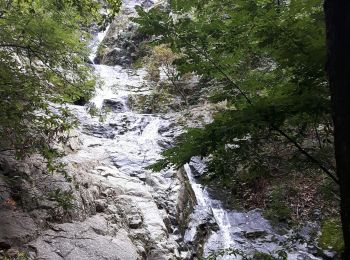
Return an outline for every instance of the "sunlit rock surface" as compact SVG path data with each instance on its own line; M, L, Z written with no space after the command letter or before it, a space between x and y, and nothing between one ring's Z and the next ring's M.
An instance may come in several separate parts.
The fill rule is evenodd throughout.
M156 174L144 169L160 158L161 151L170 146L181 131L180 123L189 126L197 126L212 121L210 105L204 104L190 109L191 119L184 118L182 112L152 113L149 109L133 109L129 101L149 96L153 92L152 85L145 82L146 69L130 69L129 65L141 54L138 44L148 37L136 33L136 25L129 20L135 15L134 5L141 5L147 8L162 1L125 0L121 15L103 32L98 33L91 47L92 51L90 59L96 75L101 81L101 87L96 89L96 95L87 106L69 106L80 122L79 127L71 133L69 142L62 148L68 154L62 159L67 165L67 174L72 180L68 183L62 174L45 175L42 161L34 156L21 164L12 159L10 154L4 154L1 163L1 171L5 177L0 179L1 197L2 201L0 213L0 250L16 249L29 252L29 259L59 259L80 260L118 259L122 260L145 259L195 259L201 254L207 255L212 251L228 248L235 248L250 252L256 250L268 252L288 247L289 259L317 259L308 252L308 231L303 242L289 239L295 234L279 235L262 216L260 210L241 212L225 209L220 201L212 197L209 190L199 183L197 178L203 174L205 167L200 158L193 158L192 162L179 172L169 169ZM56 190L69 191L73 198L73 207L67 211L61 210L49 195ZM102 110L102 116L92 117L87 111L88 106ZM6 177L14 173L18 176L16 186L10 186ZM226 256L220 259L240 259L240 257Z

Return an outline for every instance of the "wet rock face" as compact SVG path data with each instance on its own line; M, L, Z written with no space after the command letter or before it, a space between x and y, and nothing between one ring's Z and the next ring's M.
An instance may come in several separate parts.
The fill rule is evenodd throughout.
M0 225L0 249L7 250L14 246L20 246L30 241L37 236L38 229L37 225L30 216L26 213L19 210L7 209L2 208L0 212L0 219L1 217Z
M157 8L162 8L166 6L166 1L158 0L123 0L124 6L119 14L110 26L106 35L98 49L97 55L94 59L94 64L102 64L111 66L118 65L125 67L129 66L138 59L146 55L146 51L144 44L146 41L150 40L150 36L142 34L138 30L137 24L133 22L131 18L136 16L135 6L137 5L147 9L151 8L157 5Z
M114 128L110 126L106 126L96 123L98 124L90 125L84 125L84 131L87 132L91 133L96 137L103 138L114 139L115 137Z
M130 10L124 10L110 26L106 36L99 48L97 55L94 60L94 64L102 64L111 66L115 65L119 65L124 67L128 67L135 61L139 58L145 55L145 50L142 48L141 43L149 39L149 36L141 34L137 29L137 25L129 19L131 15ZM146 0L144 5L149 5L152 3ZM133 10L132 15L135 15Z
M104 216L96 215L82 222L53 225L47 230L36 240L29 245L36 250L38 259L45 259L96 259L97 256L101 259L141 259L137 251L138 251L128 236L127 231L119 227L112 222L106 220Z
M142 259L138 252L138 250L129 238L126 230L119 228L110 224L102 216L96 216L80 223L69 223L58 225L54 225L41 236L36 240L32 242L30 246L38 252L37 257L41 259L96 259L97 256L100 259Z
M189 165L190 168L192 172L193 176L197 178L203 175L206 169L206 167L204 163L202 161L200 157L193 157L190 162Z
M136 158L140 147L136 146L138 133L131 130L128 135L135 141L119 155L110 152L114 145L119 150L118 141L94 136L94 131L87 134L79 133L80 146L64 158L64 162L68 163L67 170L73 178L72 183L67 183L61 175L50 175L43 179L42 175L42 162L34 160L23 163L23 169L14 159L12 165L2 167L11 169L14 175L25 174L29 180L17 184L22 193L17 197L26 204L24 212L18 203L18 206L11 204L13 192L9 189L7 193L2 192L0 196L11 200L0 210L0 248L7 251L16 249L30 252L30 259L154 259L177 259L178 245L176 240L180 237L172 233L177 221L171 222L176 216L175 207L178 185L175 179L158 175L151 175L142 169L142 161L147 163L149 159L141 154ZM66 212L58 211L57 204L47 199L44 195L58 188L72 190L74 207ZM128 162L121 167L115 167L112 160L113 156L117 156L119 164L137 159L139 162L137 167L129 167ZM149 125L146 120L140 120L141 127L146 134L153 128L146 130ZM35 172L37 166L41 171ZM124 138L124 134L117 137ZM153 132L158 132L156 127Z
M154 1L150 0L144 0L143 2L142 0L141 6L144 8L149 8L153 6L154 5Z
M126 110L126 104L119 100L109 99L105 99L103 102L103 108L108 110L112 110L114 112L125 112Z
M0 207L2 197L9 198L10 205L14 199L13 189L19 191L16 195L16 205L12 208L0 209L0 250L16 250L29 252L29 259L70 259L74 260L99 259L186 259L179 254L181 236L177 230L177 215L176 204L180 186L172 169L159 173L152 173L144 168L159 158L160 152L171 143L175 135L173 115L144 114L131 111L127 101L129 96L138 94L147 95L153 90L143 84L143 71L128 70L118 67L111 67L104 65L94 65L96 76L103 80L102 90L98 90L92 102L107 113L105 120L90 116L84 106L69 106L81 124L65 147L59 147L67 153L62 159L71 182L67 181L61 173L45 175L45 164L41 159L31 158L20 164L9 155L4 159L9 165L3 168L12 169L13 176L21 176L20 181L8 191L2 191L0 186ZM136 34L134 25L128 20L135 13L130 9L134 3L150 5L153 1L125 1L130 5L123 13L123 17L111 26L110 33L105 42L108 46L104 54L97 58L106 63L128 65L135 57L135 48L132 44L143 40ZM66 209L50 198L50 194L58 190L70 193L72 206Z
M226 211L219 201L215 201L196 180L206 170L200 158L194 158L188 167L192 173L192 180L186 179L184 171L176 172L171 168L159 173L152 173L144 168L160 158L160 153L172 144L173 140L181 132L176 123L181 115L167 110L158 110L150 107L136 110L126 100L139 100L134 96L149 97L153 91L143 80L143 71L103 65L93 65L97 77L103 79L103 85L92 102L98 107L107 112L105 120L101 121L97 118L91 118L84 106L70 106L81 124L65 147L59 147L68 153L61 161L67 164L66 171L72 182L67 181L62 174L45 175L45 163L39 158L31 158L21 164L8 154L0 162L0 257L2 250L12 254L16 250L29 252L29 259L54 259L85 260L112 259L129 260L144 259L157 260L190 259L224 247L231 246L249 250L254 246L268 251L274 248L277 243L284 242L283 237L275 235L267 221L263 219L260 211L240 212ZM131 7L135 4L151 5L152 1L125 1L129 5L111 26L96 59L98 63L128 66L141 53L139 43L144 40L144 36L137 35L135 25L128 19L135 14ZM69 192L72 197L72 207L65 210L50 198L50 193L58 190ZM8 188L7 179L9 175L20 177L16 183ZM303 252L291 256L303 259L313 259ZM203 115L203 106L191 111L198 115ZM212 115L208 111L203 119L209 123ZM200 122L189 120L196 126L202 125ZM302 244L297 250L305 250Z
M277 255L280 251L284 252L288 255L288 259L307 259L311 260L322 259L325 252L321 253L315 248L315 231L320 227L315 223L310 223L306 226L299 229L285 230L283 234L275 229L262 215L262 210L258 209L244 212L225 208L222 201L216 199L211 195L211 190L203 186L198 182L198 178L205 168L200 158L193 158L189 164L185 165L184 169L188 178L190 185L186 185L187 189L193 190L186 193L193 193L196 204L193 208L192 213L186 217L187 221L184 237L186 244L198 255L208 255L213 252L226 248L231 248L238 249L248 255L252 255L258 251L264 253ZM231 260L232 256L225 256L217 259L226 260Z

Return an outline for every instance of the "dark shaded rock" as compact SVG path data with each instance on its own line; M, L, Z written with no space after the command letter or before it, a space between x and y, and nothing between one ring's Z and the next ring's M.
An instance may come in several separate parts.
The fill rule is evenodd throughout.
M252 240L265 237L267 234L267 232L265 231L260 230L256 231L248 231L243 233L244 237L245 237Z
M113 128L110 128L104 125L97 124L93 125L88 125L84 124L83 127L84 128L83 131L84 133L90 135L100 138L114 139L115 138L115 134Z
M105 211L107 208L107 204L101 201L96 201L96 211L97 213L101 213Z
M7 250L11 248L11 245L8 243L4 241L0 241L0 250Z
M87 101L85 97L78 97L80 98L76 100L72 103L75 105L82 106L86 105L88 101Z
M205 164L202 161L200 157L196 156L192 158L189 164L190 167L193 175L195 177L200 177L205 172L206 168Z
M89 59L88 58L84 60L86 63L92 65L94 63Z
M153 6L154 4L154 2L150 0L146 0L142 2L141 5L143 8L149 8Z
M125 105L122 101L118 100L110 99L105 99L103 103L103 107L106 108L108 108L115 112L124 112L125 110Z
M138 229L142 224L142 220L141 216L137 215L134 216L129 219L129 227L133 229Z
M157 143L161 148L165 148L166 149L171 147L171 142L164 140L158 140Z
M169 131L171 126L172 125L161 125L158 130L158 133L161 134L162 134Z
M173 130L176 126L176 124L175 123L171 123L168 125L161 125L158 130L158 133L161 134L167 133L171 131L173 131Z
M25 243L30 241L32 239L37 235L37 230L38 230L37 226L31 217L23 212L3 209L0 209L0 245L5 249L14 246L20 246Z
M101 64L102 56L98 55L93 59L93 63L96 64Z
M101 44L101 47L98 52L94 60L94 64L103 64L112 66L115 65L119 65L125 67L129 67L133 62L142 57L146 54L145 50L141 45L142 42L147 41L150 37L141 33L137 29L137 25L129 20L125 20L125 16L130 15L124 11L127 11L124 9L120 16L112 23L108 32L105 38ZM144 5L148 7L151 3L151 1L146 1Z

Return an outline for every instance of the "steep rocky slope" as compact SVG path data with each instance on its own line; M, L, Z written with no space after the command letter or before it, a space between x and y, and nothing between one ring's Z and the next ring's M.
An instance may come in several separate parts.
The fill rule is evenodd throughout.
M108 112L104 121L97 117L91 117L85 107L75 106L70 107L80 122L80 126L72 135L70 142L63 147L67 154L62 160L65 164L70 183L61 173L47 174L43 163L40 158L33 157L21 162L14 160L11 153L2 153L1 195L0 248L8 255L19 255L23 252L28 252L30 259L171 259L180 258L179 245L180 237L177 231L176 208L180 185L173 170L157 174L152 174L143 168L158 158L162 147L169 145L176 130L168 128L172 121L172 115L159 116L148 114L137 114L130 111L127 102L129 95L149 94L150 90L144 84L144 72L140 70L130 70L116 66L94 65L96 74L102 81L102 88L98 90L92 104L97 107ZM119 31L114 23L110 27L105 41L116 41L115 37L124 37L124 30L129 30L127 25ZM126 1L122 13L116 21L127 20L134 15L133 6L138 2ZM126 59L135 51L121 44L123 52L117 55ZM63 203L63 208L54 201L54 197ZM148 5L148 0L139 4ZM130 42L136 42L133 37Z
M196 126L211 120L212 106L206 102L181 111L166 103L166 109L151 109L142 101L153 95L156 87L146 79L146 69L134 69L130 66L138 57L143 55L142 43L150 37L138 33L137 27L130 19L135 16L134 5L139 4L147 8L154 4L161 5L161 1L155 3L148 0L125 0L121 13L106 31L96 35L96 41L90 58L95 61L94 68L96 77L101 80L101 88L97 88L95 96L87 106L69 106L81 124L70 135L69 142L59 148L67 153L62 159L66 166L66 178L62 173L48 174L41 158L34 156L21 162L16 161L10 151L0 153L0 254L17 258L27 252L27 259L68 259L75 260L118 259L122 260L135 259L193 259L200 254L227 247L239 248L248 252L257 249L264 252L282 249L288 245L290 259L318 259L307 252L315 251L310 234L315 230L311 225L301 232L279 235L261 215L260 210L242 212L225 209L220 201L213 199L209 190L196 181L205 165L197 158L180 171L169 169L156 174L144 169L160 158L161 151L170 146L181 130L181 125ZM102 112L101 116L92 117L88 112L89 107ZM224 259L236 259L231 255ZM162 105L153 100L157 107Z

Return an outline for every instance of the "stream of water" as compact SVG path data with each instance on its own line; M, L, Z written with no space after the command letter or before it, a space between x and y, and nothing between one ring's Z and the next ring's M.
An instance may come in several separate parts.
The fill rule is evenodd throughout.
M96 94L91 101L98 109L107 109L111 111L106 114L104 121L100 122L98 118L91 118L84 107L74 106L73 108L81 123L82 132L92 136L101 138L101 149L107 151L114 165L120 172L144 180L148 172L144 168L159 159L165 143L171 143L178 130L174 130L169 127L174 121L173 114L165 114L161 115L136 113L128 105L129 97L133 95L147 95L151 93L152 89L144 83L145 69L128 69L118 66L94 65L95 76L102 81L101 88L96 89ZM191 216L191 220L184 238L185 243L194 242L198 232L199 220L215 222L216 228L210 230L204 248L204 254L208 255L211 251L227 248L234 248L248 251L257 250L265 252L270 252L281 248L280 244L285 243L286 237L275 232L270 225L261 215L259 210L244 212L233 211L225 209L220 201L213 199L207 189L197 182L193 170L202 171L204 166L197 161L197 168L192 164L185 165L185 169L198 203ZM316 259L306 252L305 244L297 244L289 255L289 259ZM105 36L107 32L101 32L96 36L90 57L92 62L94 58L99 44ZM141 1L126 1L127 7L132 8ZM165 178L159 178L160 185L171 185ZM218 259L240 259L240 256L226 256ZM166 135L162 129L166 129Z
M203 213L206 220L212 217L217 225L217 229L212 229L206 240L204 247L204 256L213 252L224 249L235 249L247 253L261 252L276 255L280 252L285 252L290 260L297 259L321 259L310 254L306 240L291 239L296 235L290 231L289 233L279 234L262 215L262 211L258 209L246 212L230 210L224 207L222 202L214 198L210 193L209 189L198 182L197 176L202 174L205 168L204 164L199 157L194 157L190 163L184 166L187 175L197 199L198 204L194 210L190 224L185 236L185 241L191 242L195 239L196 230L201 222L197 219L203 219ZM218 255L217 260L241 259L241 256L226 255L222 257Z

